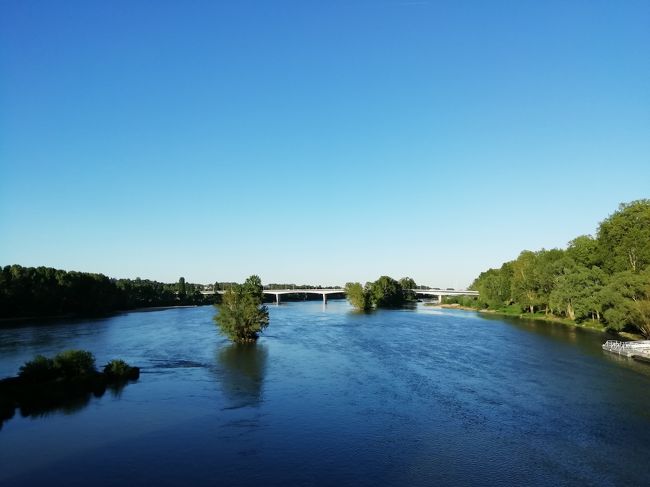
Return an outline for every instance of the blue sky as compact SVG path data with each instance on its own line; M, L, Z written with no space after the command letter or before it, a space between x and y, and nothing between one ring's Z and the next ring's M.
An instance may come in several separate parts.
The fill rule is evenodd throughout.
M0 265L19 263L171 281L182 275L189 281L241 280L255 272L266 282L342 284L350 280L366 281L386 274L436 286L466 287L479 272L516 257L521 250L560 247L577 235L589 233L622 202L650 196L650 3L646 1L324 1L320 2L4 1L0 3Z

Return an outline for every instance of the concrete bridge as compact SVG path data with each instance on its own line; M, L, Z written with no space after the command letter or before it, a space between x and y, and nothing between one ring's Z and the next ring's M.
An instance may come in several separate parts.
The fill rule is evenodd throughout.
M293 294L318 294L322 295L323 303L326 304L328 296L332 294L345 294L345 290L342 288L338 288L334 289L294 289L272 290L263 290L263 293L267 295L275 295L276 304L280 304L280 295Z
M418 295L431 296L435 298L441 303L443 297L448 296L474 296L478 297L479 295L478 291L465 290L463 291L453 290L431 289L424 290L422 289L412 289L416 296Z
M291 294L315 294L322 295L323 303L327 303L328 296L334 294L345 294L345 289L341 288L335 288L333 289L264 289L263 294L275 296L276 304L280 304L282 295ZM437 289L410 289L415 295L430 296L434 297L441 303L443 296L477 296L480 294L476 291L462 291L446 289L447 290ZM214 291L202 291L202 294L207 295L214 294ZM224 294L226 291L220 290L217 294Z

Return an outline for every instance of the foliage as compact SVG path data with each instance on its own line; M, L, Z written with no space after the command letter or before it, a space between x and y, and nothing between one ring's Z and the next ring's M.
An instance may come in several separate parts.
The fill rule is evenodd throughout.
M114 311L145 307L165 306L212 303L216 297L202 295L200 285L182 282L170 284L140 279L111 279L101 274L86 273L60 270L46 267L23 267L18 264L0 268L0 318L31 316L48 316L74 314L79 315L90 315L103 314Z
M642 328L644 315L643 304L638 304L648 299L647 290L650 285L650 267L642 273L635 273L631 271L626 271L615 274L607 285L599 292L598 298L605 309L603 314L605 322L608 328L615 331L622 330L628 327L634 327L643 332Z
M177 292L180 297L184 297L187 293L185 278L180 276L177 287Z
M347 298L351 305L360 310L369 310L372 306L372 297L369 288L364 288L359 282L350 282L345 285L345 290Z
M19 377L26 382L31 383L40 383L58 379L69 379L91 375L96 372L95 365L95 358L91 352L80 350L69 350L60 353L51 359L38 354L33 360L27 362L20 368Z
M129 380L137 380L141 369L132 367L120 360L114 360L105 367L103 373L98 373L95 368L95 360L91 352L80 350L70 350L57 354L53 359L38 355L32 360L25 363L20 369L18 377L11 377L0 380L0 428L4 420L12 417L18 407L22 416L39 416L54 410L72 411L85 406L92 396L101 397L108 386L117 394Z
M636 326L643 335L646 338L650 339L650 285L645 290L643 298L637 301L635 305Z
M357 282L351 282L346 284L345 288L348 301L356 308L362 310L367 310L373 307L382 308L393 308L401 306L410 300L415 300L415 294L409 291L417 286L413 280L409 278L402 278L399 282L388 276L382 276L373 282L369 282L364 286ZM408 286L406 289L402 283Z
M480 274L470 287L480 292L477 307L500 309L515 305L521 310L532 314L540 311L578 322L590 320L616 331L630 328L650 337L650 228L650 200L639 200L626 204L621 204L618 210L600 224L596 237L582 235L569 242L566 250L556 249L535 251L524 251L513 261L504 263L499 269L490 269Z
M599 268L594 266L590 269L578 265L569 273L559 276L549 298L549 305L557 314L565 316L572 320L581 321L586 319L599 320L602 312L602 306L598 298L606 280L605 273Z
M399 280L399 283L403 290L405 300L410 301L416 301L416 296L413 290L417 288L417 285L413 278L408 277L404 277Z
M137 378L139 375L139 370L136 368L129 365L124 361L119 359L114 359L104 366L103 372L108 378L112 379L123 380Z
M269 321L268 309L262 303L262 288L258 276L250 276L243 285L235 285L225 292L219 305L216 305L218 312L214 318L221 332L236 343L247 343L256 341L261 333L268 327Z
M600 257L598 240L590 235L582 235L570 241L566 252L567 256L571 259L578 265L589 268L595 266L602 267L602 261Z
M243 285L243 289L245 293L251 295L260 305L263 301L263 288L261 280L259 276L255 275L251 275L251 276L247 278Z
M512 263L509 262L502 265L501 269L490 269L480 274L469 288L479 292L479 298L477 302L479 308L499 308L512 303L512 292L511 288L512 278Z
M53 360L42 355L38 355L32 360L27 362L22 366L20 368L19 377L25 381L31 383L36 383L49 381L57 378L58 373Z
M57 370L60 377L67 378L73 378L92 374L96 372L95 363L95 359L92 353L84 350L69 350L57 354L54 359L54 365Z
M611 273L629 270L633 272L639 272L650 264L650 199L644 199L625 204L621 204L616 212L601 223L598 232L598 244L600 251L599 257L603 260L604 268Z
M388 276L382 276L374 282L370 284L370 291L374 306L379 307L388 307L386 308L398 307L404 304L406 300L404 294L403 289L399 282Z
M456 304L462 307L469 308L477 308L479 304L478 298L475 296L465 296L460 295L456 296L444 296L442 303L447 305Z

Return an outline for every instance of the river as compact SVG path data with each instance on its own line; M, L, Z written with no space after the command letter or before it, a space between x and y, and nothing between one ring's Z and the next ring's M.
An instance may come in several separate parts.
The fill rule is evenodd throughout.
M600 348L604 335L552 324L484 317L472 312L424 307L358 314L344 301L333 300L325 307L317 301L270 306L270 327L255 346L235 347L219 335L212 321L213 307L183 308L121 314L102 319L29 323L0 329L0 376L15 375L22 363L37 354L52 355L64 349L77 348L93 351L100 365L115 357L142 367L140 381L73 407L34 417L13 416L0 429L0 484L4 486L33 485L241 485L246 486L327 485L647 485L650 453L650 366L605 354Z

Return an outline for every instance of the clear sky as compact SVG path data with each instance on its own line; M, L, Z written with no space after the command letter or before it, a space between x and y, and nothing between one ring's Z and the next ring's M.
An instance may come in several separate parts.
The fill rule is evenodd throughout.
M238 281L255 272L263 281L332 284L374 279L383 274L413 277L417 282L442 287L466 287L479 272L516 257L521 250L560 247L576 236L590 232L621 203L650 196L650 3L646 0L479 1L391 0L359 1L45 1L3 0L0 4L0 265L45 266L170 281L183 276L190 282Z

